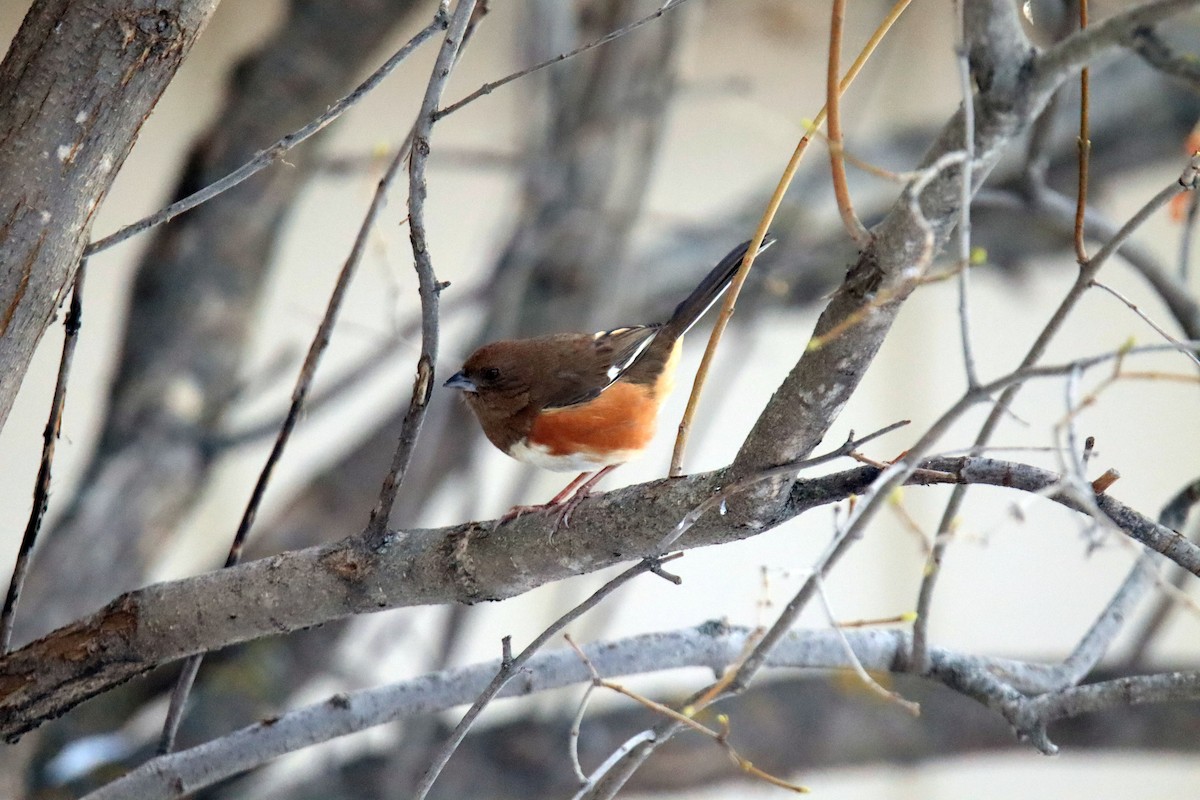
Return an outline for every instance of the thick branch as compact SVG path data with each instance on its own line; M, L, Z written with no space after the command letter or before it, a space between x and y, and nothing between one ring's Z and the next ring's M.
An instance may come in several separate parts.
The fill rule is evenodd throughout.
M143 123L217 5L217 0L42 0L30 9L0 68L0 428L4 425L34 350L68 286L88 238L93 216L125 159Z
M521 518L493 536L494 523L470 523L442 529L393 532L376 548L368 548L362 536L251 562L235 568L156 585L123 595L92 617L73 624L0 659L0 734L13 738L82 701L159 664L252 639L297 630L355 614L405 606L504 599L552 581L601 569L651 552L674 523L729 481L728 470L677 480L659 481L610 492L580 505L569 529L546 544L553 520L533 515ZM867 467L796 483L785 506L752 514L702 516L676 546L686 549L744 539L767 530L811 508L862 492L879 472ZM1015 463L962 457L933 461L930 467L948 473L937 480L978 482L1042 492L1059 480L1057 474ZM1105 514L1134 538L1200 575L1200 548L1107 496L1096 498ZM1071 497L1051 493L1049 498L1074 508Z

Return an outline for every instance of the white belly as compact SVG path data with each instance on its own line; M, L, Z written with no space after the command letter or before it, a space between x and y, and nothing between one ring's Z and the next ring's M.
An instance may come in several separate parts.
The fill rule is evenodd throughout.
M515 459L542 469L565 472L583 472L597 470L610 465L625 463L638 455L641 451L633 450L622 450L603 455L597 454L580 453L571 455L552 455L547 447L529 444L522 441L515 444L509 449L507 454Z

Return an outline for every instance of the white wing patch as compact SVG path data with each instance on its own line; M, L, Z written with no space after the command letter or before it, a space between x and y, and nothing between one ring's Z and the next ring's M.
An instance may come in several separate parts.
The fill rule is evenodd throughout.
M633 365L654 340L657 334L657 330L646 327L651 332L619 360L610 365L605 373L610 385L618 379L623 372ZM636 327L623 327L610 330L597 332L593 335L593 339L598 341L604 338L640 329Z

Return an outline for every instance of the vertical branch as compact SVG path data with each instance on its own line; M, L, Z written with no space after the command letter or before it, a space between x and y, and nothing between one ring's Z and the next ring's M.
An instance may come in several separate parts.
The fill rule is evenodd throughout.
M1177 274L1180 281L1186 282L1189 276L1189 266L1191 258L1192 245L1197 217L1200 209L1200 195L1193 194L1188 197L1186 211L1184 217L1180 240L1178 269Z
M1074 245L1077 260L1081 267L1085 266L1088 260L1085 243L1084 225L1088 191L1088 175L1090 148L1089 119L1089 69L1086 65L1080 72L1080 128L1078 142L1078 176L1077 199L1074 232ZM1088 25L1088 0L1079 0L1080 30L1086 29Z
M430 150L430 137L439 103L472 19L477 0L459 0L439 54L412 132L412 142L409 154L409 233L419 285L422 317L422 343L412 395L389 471L385 477L377 504L371 513L366 530L368 539L373 545L381 542L386 532L386 526L400 486L403 482L431 395L438 348L438 296L444 285L438 282L427 247L424 208L427 193L426 168ZM442 0L444 9L449 0Z
M78 265L72 287L69 309L64 323L65 333L61 357L47 423L43 433L43 448L34 490L32 509L21 541L0 619L0 653L7 653L10 649L16 609L29 567L30 558L48 506L52 464L60 432L68 379L81 325L82 309L82 290L86 272L87 258L83 257Z
M855 213L847 182L843 154L843 140L840 116L840 89L838 79L840 72L840 56L843 34L845 0L833 0L832 7L826 87L826 107L828 111L827 129L833 188L843 222L850 236L859 247L863 247L869 241L870 235Z
M973 175L973 164L975 156L975 127L974 100L971 84L963 5L964 0L957 1L959 37L957 59L961 92L963 100L963 141L964 157L961 168L958 230L959 252L958 279L958 310L962 351L968 387L973 388L979 384L971 341L970 328L969 275L972 260L971 245L971 207Z

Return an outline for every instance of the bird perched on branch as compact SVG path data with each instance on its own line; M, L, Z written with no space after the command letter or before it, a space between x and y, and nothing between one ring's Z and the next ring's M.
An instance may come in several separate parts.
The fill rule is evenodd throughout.
M659 407L672 389L683 336L716 301L736 276L751 243L746 241L732 250L700 283L664 323L624 327L593 333L564 333L490 343L477 349L444 385L460 390L489 440L508 456L544 469L582 473L544 506L516 506L501 521L506 521L529 511L559 507L559 524L567 524L571 511L606 473L643 452L654 435ZM768 235L760 249L760 253L776 241Z

